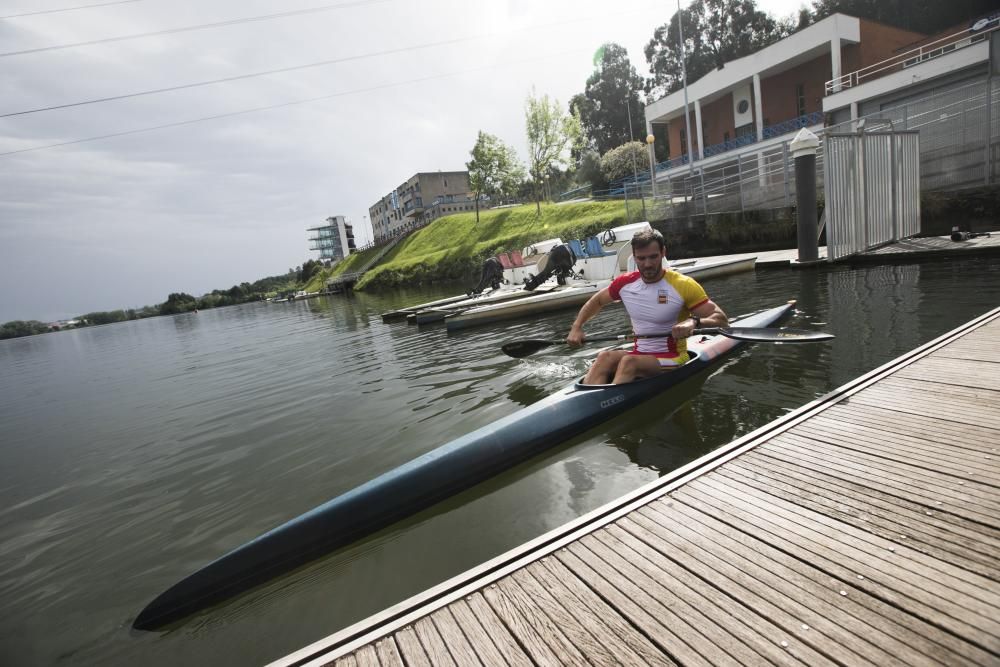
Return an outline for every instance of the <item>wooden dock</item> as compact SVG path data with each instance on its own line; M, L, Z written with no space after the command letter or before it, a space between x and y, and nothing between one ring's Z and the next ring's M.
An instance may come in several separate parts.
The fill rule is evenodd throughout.
M275 665L563 664L702 665L1000 665L1000 307L618 501L398 605L277 661Z

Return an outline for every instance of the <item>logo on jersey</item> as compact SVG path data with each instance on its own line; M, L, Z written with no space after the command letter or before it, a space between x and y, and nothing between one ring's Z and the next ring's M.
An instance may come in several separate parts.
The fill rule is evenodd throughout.
M658 290L657 296L657 300L659 304L664 304L668 303L668 290Z

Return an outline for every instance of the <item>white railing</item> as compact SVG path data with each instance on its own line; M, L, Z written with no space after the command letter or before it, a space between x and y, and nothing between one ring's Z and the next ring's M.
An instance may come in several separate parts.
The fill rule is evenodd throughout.
M870 65L826 82L825 87L826 95L859 85L867 80L883 76L893 71L903 69L989 39L989 34L1000 28L1000 14L983 20L986 24L980 25L982 21L978 22L966 30L944 37L899 54L883 61Z

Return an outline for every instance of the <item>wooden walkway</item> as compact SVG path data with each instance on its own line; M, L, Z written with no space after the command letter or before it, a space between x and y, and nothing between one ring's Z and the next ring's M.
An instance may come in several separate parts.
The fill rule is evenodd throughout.
M275 663L279 665L503 665L557 664L708 665L1000 665L1000 312L999 308L605 508Z

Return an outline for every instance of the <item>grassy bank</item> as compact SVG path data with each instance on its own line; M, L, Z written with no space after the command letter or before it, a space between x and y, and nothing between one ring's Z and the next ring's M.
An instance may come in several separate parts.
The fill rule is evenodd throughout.
M483 259L499 252L515 250L544 239L559 237L565 240L597 234L610 227L625 224L625 208L623 202L588 202L562 205L542 205L540 217L534 204L481 212L478 225L474 213L461 213L443 217L412 234L395 248L376 266L366 272L356 289L373 289L446 280L465 279L472 281L478 279ZM362 259L356 266L364 264Z
M378 253L379 248L372 248L348 256L348 258L332 267L327 269L322 269L311 278L301 289L307 292L321 291L325 289L327 280L341 274L355 271L362 267L372 257Z

